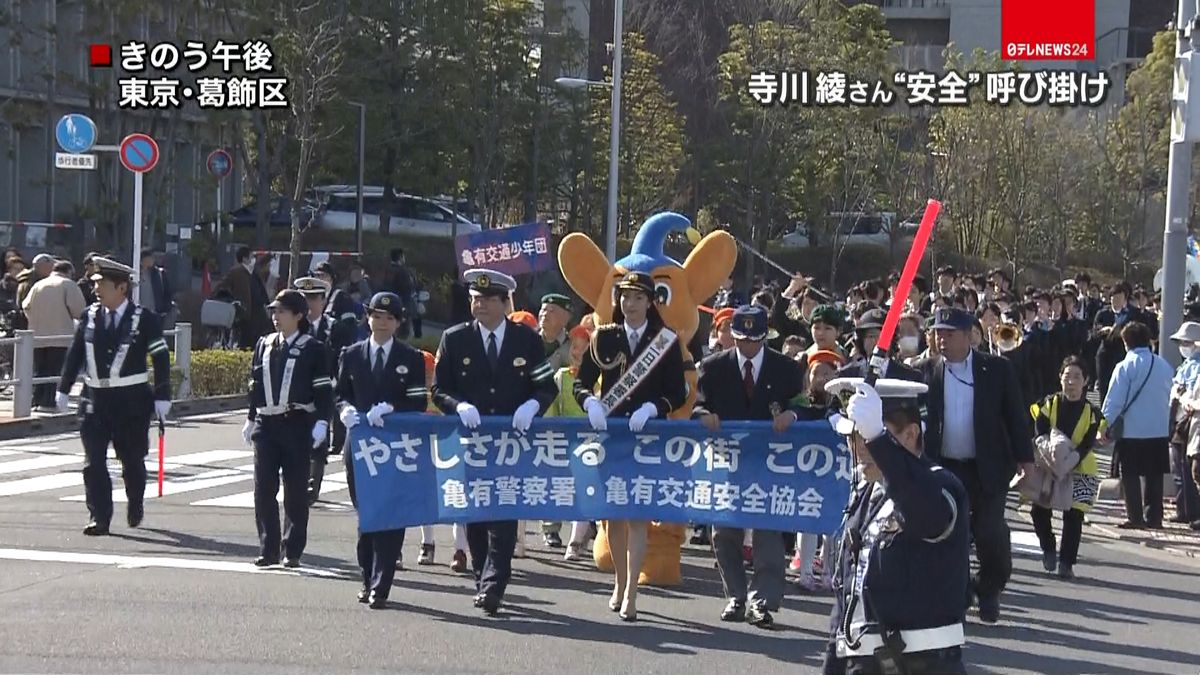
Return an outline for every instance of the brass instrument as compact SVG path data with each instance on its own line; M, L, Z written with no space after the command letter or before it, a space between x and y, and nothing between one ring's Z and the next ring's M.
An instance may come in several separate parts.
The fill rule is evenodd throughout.
M1013 351L1021 345L1023 333L1019 326L1010 322L1001 322L993 326L991 333L991 342L994 354L1002 354Z

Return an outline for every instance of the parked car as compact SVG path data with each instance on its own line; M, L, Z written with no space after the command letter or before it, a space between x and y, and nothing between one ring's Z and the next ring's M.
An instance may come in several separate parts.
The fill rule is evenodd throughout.
M482 231L482 226L460 215L456 217L452 210L429 199L406 194L394 195L389 232L432 237L449 237L459 234ZM358 192L353 186L329 186L316 189L323 197L318 227L331 230L355 230ZM379 219L384 197L382 187L364 185L363 196L363 232L379 232L380 226ZM457 229L453 226L457 218Z
M824 230L836 232L832 243L818 239L817 245L832 245L838 247L844 245L890 247L893 227L897 230L900 239L911 239L915 234L916 224L907 222L895 225L896 214L892 212L869 213L861 212L831 212L826 218ZM781 242L784 246L799 247L812 247L808 226L800 222L793 231L783 236Z
M273 196L270 203L269 222L270 227L291 227L291 199L287 197ZM235 228L251 228L256 226L258 214L256 201L252 201L231 212L224 222L232 224ZM301 227L306 228L310 223L317 212L318 206L314 200L306 203L301 211Z

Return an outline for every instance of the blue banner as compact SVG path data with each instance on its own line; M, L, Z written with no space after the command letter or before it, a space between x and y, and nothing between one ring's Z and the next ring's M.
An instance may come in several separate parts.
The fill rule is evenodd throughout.
M477 268L489 269L514 276L550 269L556 265L556 251L551 250L552 242L548 226L542 222L494 229L486 229L476 233L465 233L457 236L455 242L456 254L460 275L468 269Z
M650 421L641 433L632 434L624 420L611 420L608 432L593 432L585 418L537 418L526 434L514 432L510 417L486 417L473 432L461 427L456 416L409 414L387 415L383 428L359 424L349 434L361 530L369 532L428 524L518 519L559 521L619 519L689 523L829 534L839 526L849 495L853 461L844 440L824 421L797 423L783 433L774 433L769 422L723 421L719 433L710 433L695 421Z

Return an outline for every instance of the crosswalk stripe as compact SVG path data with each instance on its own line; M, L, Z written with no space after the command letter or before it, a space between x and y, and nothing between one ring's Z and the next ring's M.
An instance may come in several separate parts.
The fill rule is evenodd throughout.
M0 482L0 496L10 496L68 488L79 487L83 485L82 471L78 469L70 471L43 475L5 482ZM168 466L175 467L193 465L244 457L252 453L245 451L215 450L182 455L175 457L170 465L164 464L164 469ZM125 501L123 486L117 487L120 481L114 481L114 499ZM155 472L157 468L157 458L151 454L146 461L148 472ZM82 464L82 456L72 455L70 456L56 456L55 459L66 459L71 463ZM78 495L76 499L68 499L72 501L84 501L84 495Z
M234 508L254 508L254 494L253 490L234 494L192 502L192 506L208 506ZM321 491L322 496L339 492L348 488L346 480L346 473L343 471L327 475L323 480ZM283 488L282 482L276 496L277 502L282 503L283 497Z
M0 483L0 496L8 496L80 486L83 484L82 471L72 471L71 472L42 475L24 479Z
M195 491L244 481L253 479L253 463L237 467L218 469L186 477L164 480L163 489L164 496ZM183 466L196 466L229 459L240 459L253 454L247 451L219 450L195 453L178 457L171 463L164 462L164 469ZM154 473L157 469L157 461L152 455L147 461L147 467L150 474L147 486L147 496L157 495ZM122 485L115 481L111 500L115 503L125 503L127 499ZM72 495L61 498L61 501L81 502L86 501L86 495Z
M78 454L62 455L52 455L27 458L0 463L0 474L18 473L65 466L82 462L83 456Z

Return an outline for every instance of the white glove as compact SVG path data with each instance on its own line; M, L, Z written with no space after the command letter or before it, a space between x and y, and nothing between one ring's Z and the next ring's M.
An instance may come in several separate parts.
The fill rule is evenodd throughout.
M530 399L520 406L516 411L512 420L512 425L515 430L523 433L529 429L533 419L540 410L540 405L536 400Z
M606 413L602 404L595 396L589 396L584 403L584 409L587 413L591 426L594 431L603 431L607 430L607 422Z
M56 392L55 404L58 413L65 413L68 411L70 398L68 393Z
M251 436L255 423L248 419L247 418L242 428L242 436L246 445L248 446L252 445Z
M654 418L658 415L657 407L652 402L645 402L638 410L633 413L629 419L629 425L630 431L637 433L642 431L647 421Z
M313 447L314 449L319 447L328 440L328 423L324 420L319 420L314 425L312 431Z
M342 410L339 416L339 418L344 427L348 430L352 428L360 423L359 413L355 407L347 405Z
M373 406L367 414L368 423L372 426L379 427L383 427L383 416L394 412L394 407L384 401Z
M880 437L885 431L882 409L882 401L875 389L871 386L860 382L855 389L855 393L850 399L846 408L847 417L853 422L858 433L868 442Z
M456 411L459 416L462 425L469 429L475 429L480 425L481 421L478 410L473 404L465 403L459 403L456 407Z
M155 400L155 411L156 415L159 420L165 420L171 408L171 401L167 400Z

